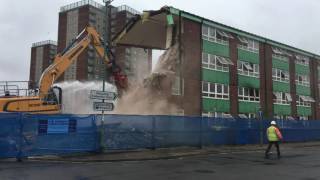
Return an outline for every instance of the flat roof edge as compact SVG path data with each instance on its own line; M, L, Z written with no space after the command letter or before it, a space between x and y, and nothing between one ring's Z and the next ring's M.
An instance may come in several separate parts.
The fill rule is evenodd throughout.
M262 42L287 50L300 54L318 59L319 61L320 59L320 55L310 52L279 42L251 33L232 27L213 21L194 14L180 10L171 6L168 6L170 14L178 15L180 14L184 17L199 23L201 23L219 28L219 29L234 33L238 35L246 37Z

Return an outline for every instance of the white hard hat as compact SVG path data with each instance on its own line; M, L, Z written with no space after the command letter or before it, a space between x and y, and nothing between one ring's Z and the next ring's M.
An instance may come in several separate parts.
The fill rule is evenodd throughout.
M271 125L276 125L276 121L271 121Z

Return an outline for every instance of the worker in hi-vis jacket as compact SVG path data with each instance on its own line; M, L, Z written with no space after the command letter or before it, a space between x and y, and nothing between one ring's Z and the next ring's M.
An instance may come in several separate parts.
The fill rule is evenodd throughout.
M276 125L276 123L275 121L271 121L271 125L267 130L267 136L269 143L267 148L265 152L265 158L268 159L269 157L269 152L273 144L276 146L277 150L277 156L279 160L281 158L279 145L279 141L283 138L281 133L279 129Z

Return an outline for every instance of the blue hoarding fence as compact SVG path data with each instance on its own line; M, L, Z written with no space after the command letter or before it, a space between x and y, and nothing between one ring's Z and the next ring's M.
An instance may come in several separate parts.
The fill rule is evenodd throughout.
M196 117L174 116L157 116L113 115L104 115L104 122L102 125L102 115L40 115L17 113L5 113L0 115L0 158L16 157L18 158L31 156L48 155L60 155L73 153L94 152L98 152L102 150L108 150L151 149L184 146L200 147L216 145L237 144L259 144L261 140L266 144L266 128L270 125L270 120L265 120L247 119ZM316 140L320 140L320 121L313 121L277 120L277 123L283 134L284 141L289 142L299 142Z

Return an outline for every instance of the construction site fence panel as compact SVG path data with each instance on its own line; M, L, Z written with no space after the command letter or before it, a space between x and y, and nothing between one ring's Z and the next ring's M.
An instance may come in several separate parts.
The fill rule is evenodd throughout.
M34 156L49 155L60 155L78 153L95 152L119 150L150 149L176 147L183 146L200 147L218 145L257 144L267 142L266 135L266 130L269 126L271 120L241 119L227 118L196 117L176 116L149 116L127 115L70 115L66 114L52 115L41 115L18 113L2 113L0 116L0 158L7 158L14 157L18 158ZM282 132L284 142L299 142L320 140L320 121L312 120L307 121L285 120L276 120L278 126Z

